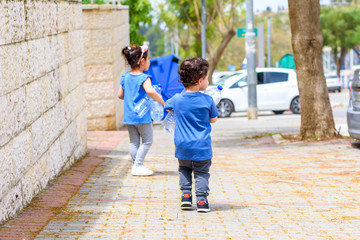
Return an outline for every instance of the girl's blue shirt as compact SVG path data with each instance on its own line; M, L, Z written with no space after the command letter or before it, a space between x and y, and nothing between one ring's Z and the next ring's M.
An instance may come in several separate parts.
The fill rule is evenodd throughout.
M129 72L125 72L121 78L120 83L124 91L124 105L123 124L130 125L141 124L145 124L152 123L151 114L150 116L150 111L148 112L141 118L135 115L134 110L135 104L143 98L144 98L146 93L142 86L143 82L149 77L151 80L151 76L143 73L135 75Z
M176 123L174 136L175 148L175 157L184 160L202 161L212 158L211 135L210 137L211 127L210 118L214 118L218 116L218 111L214 102L211 96L198 92L182 92L181 94L177 94L170 99L165 104L165 110L173 111L176 117Z

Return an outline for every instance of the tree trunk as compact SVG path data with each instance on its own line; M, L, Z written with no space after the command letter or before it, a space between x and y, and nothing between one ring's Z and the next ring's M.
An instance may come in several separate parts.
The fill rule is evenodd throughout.
M322 58L322 52L323 40L320 27L320 6L319 1L305 0L289 0L289 14L291 27L292 41L292 45L297 75L301 106L301 125L300 134L303 139L309 139L314 138L318 139L332 137L336 135L336 131L335 127L324 74Z
M216 53L214 56L210 56L210 60L209 75L209 83L212 84L212 75L222 55L223 51L224 51L231 40L235 35L235 33L234 29L230 29L223 39L222 39L221 43L218 48L217 47Z
M338 76L340 76L341 71L341 67L344 61L346 54L346 48L342 47L341 46L340 56L338 59L337 55L339 54L335 53L333 54L335 63L336 63L336 69L337 67L336 71Z

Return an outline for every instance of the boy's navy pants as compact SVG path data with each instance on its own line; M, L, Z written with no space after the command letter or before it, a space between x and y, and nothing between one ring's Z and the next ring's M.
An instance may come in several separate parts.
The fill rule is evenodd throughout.
M192 194L192 172L194 173L195 185L195 190L197 201L202 201L206 199L209 194L209 179L210 175L209 171L211 164L211 159L200 161L184 160L178 159L179 165L179 180L180 188L183 194Z

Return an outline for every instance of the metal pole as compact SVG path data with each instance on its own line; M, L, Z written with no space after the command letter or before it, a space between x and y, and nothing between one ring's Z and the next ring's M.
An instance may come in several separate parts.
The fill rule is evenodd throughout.
M206 59L206 48L207 50L206 41L206 9L205 0L201 0L201 20L202 24L201 33L201 37L202 53L201 55L203 59Z
M256 87L257 83L256 66L256 41L254 29L253 3L253 0L246 0L246 22L247 28L245 36L246 47L247 69L247 73L248 95L248 120L257 119L257 94Z
M265 67L264 43L264 25L263 23L259 23L257 28L258 30L258 66L261 67Z
M267 63L268 61L267 66L270 67L271 67L271 33L272 23L272 19L270 16L268 19L267 25L268 23L268 31L267 29L268 37L268 45L267 43L268 47L268 56Z

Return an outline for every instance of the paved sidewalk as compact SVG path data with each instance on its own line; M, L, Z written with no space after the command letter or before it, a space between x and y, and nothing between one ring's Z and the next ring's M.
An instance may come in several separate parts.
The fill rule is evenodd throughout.
M93 159L92 168L86 171L87 165L80 162L69 171L77 181L73 184L68 180L59 180L39 197L46 199L46 192L57 186L71 185L74 189L63 191L58 196L68 196L69 201L53 208L52 214L48 214L48 221L37 225L37 214L31 223L26 219L28 207L23 213L0 228L0 239L82 239L327 239L360 239L360 202L359 192L360 182L359 157L360 149L350 145L349 139L314 142L292 142L282 139L279 134L295 134L299 129L299 119L286 115L280 116L261 116L257 121L249 121L243 117L220 119L213 126L213 144L214 156L211 171L209 200L213 212L200 214L195 211L183 211L179 210L180 194L178 183L177 162L173 155L174 151L172 136L161 129L157 124L154 128L154 143L144 163L155 171L155 175L150 177L135 177L130 174L131 163L128 152L128 137L125 131L111 133L113 137L97 142L89 140L90 155L88 159ZM88 138L93 139L105 132L90 132ZM35 200L30 208L43 208L40 201ZM27 230L23 235L20 227ZM85 158L82 162L90 161Z

